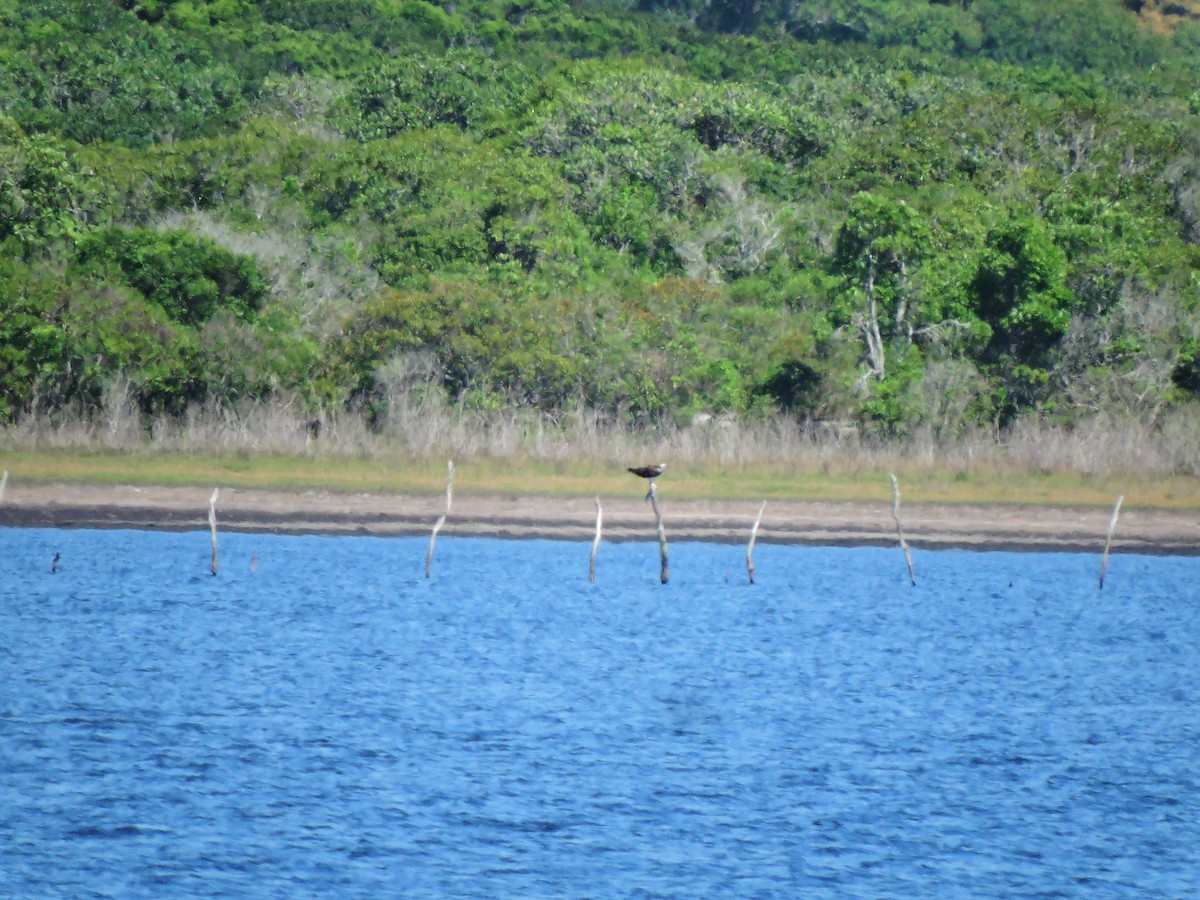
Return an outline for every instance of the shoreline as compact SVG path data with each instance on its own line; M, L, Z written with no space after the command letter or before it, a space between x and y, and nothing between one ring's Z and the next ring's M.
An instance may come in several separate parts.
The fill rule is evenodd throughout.
M444 510L445 495L350 493L322 490L290 491L222 488L216 508L219 529L255 533L382 536L427 535ZM899 511L905 538L914 549L966 549L982 551L1103 552L1111 508L992 504L965 505L905 503ZM197 487L150 487L49 484L10 484L0 502L0 527L85 528L183 531L206 530L210 489ZM492 495L459 494L439 536L591 541L595 534L596 507L593 498ZM823 546L895 546L898 540L890 503L803 501L768 501L757 536L757 542ZM1113 537L1111 553L1200 556L1200 512L1123 507ZM671 541L747 542L759 502L716 500L674 500L660 495L665 528ZM605 541L656 541L654 513L640 498L602 498Z

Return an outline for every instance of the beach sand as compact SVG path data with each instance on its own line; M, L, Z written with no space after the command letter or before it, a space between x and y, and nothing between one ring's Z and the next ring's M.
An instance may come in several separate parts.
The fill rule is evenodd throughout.
M216 508L219 529L260 533L398 535L428 534L445 507L444 494L409 495L312 490L298 492L222 488ZM899 511L905 537L912 548L1102 552L1111 515L1111 508L1016 505L943 505L905 502ZM211 488L10 483L0 503L0 526L166 530L206 530ZM594 499L459 493L440 535L591 540L595 532L596 509ZM790 501L768 501L757 537L759 542L838 546L894 545L897 539L891 504ZM669 541L746 542L761 503L749 501L674 500L660 487L659 500ZM1123 506L1112 542L1112 552L1200 555L1200 511L1150 509ZM605 540L657 540L653 507L637 498L601 498Z

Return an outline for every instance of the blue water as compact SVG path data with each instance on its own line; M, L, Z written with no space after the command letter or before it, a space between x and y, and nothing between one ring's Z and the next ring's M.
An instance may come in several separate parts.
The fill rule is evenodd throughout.
M910 587L899 550L756 547L757 585L746 585L743 547L672 544L672 583L660 586L655 543L602 545L596 585L586 581L588 544L441 537L431 580L422 577L427 540L222 534L220 576L210 576L208 533L0 530L0 897L816 897L949 896L1186 897L1200 885L1200 559L1113 556L1104 592L1097 591L1098 556L915 551L918 587Z

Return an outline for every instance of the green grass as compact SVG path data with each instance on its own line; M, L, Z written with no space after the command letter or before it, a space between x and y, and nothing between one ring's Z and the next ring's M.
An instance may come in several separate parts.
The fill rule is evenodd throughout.
M321 489L351 492L437 493L445 490L445 463L284 456L242 453L195 455L154 452L59 452L0 451L0 470L8 470L11 482L188 486L192 485L285 490ZM901 463L893 469L899 480L904 503L1089 505L1110 506L1118 494L1124 495L1126 506L1200 510L1200 478L1132 474L1097 477L1068 472L1016 471L985 463L969 471L935 471L915 463ZM761 464L727 469L714 466L674 466L659 479L660 489L677 499L891 501L891 488L886 471L848 465L827 471ZM484 458L456 464L455 492L469 494L638 497L644 493L644 484L617 467L597 461L548 463Z

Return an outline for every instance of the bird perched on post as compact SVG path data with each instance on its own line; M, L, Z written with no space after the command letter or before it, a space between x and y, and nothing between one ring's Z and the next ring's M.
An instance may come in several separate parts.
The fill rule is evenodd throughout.
M637 476L648 480L649 490L645 498L648 502L654 494L654 479L663 473L666 467L666 463L655 464L635 467L627 467L629 472Z

